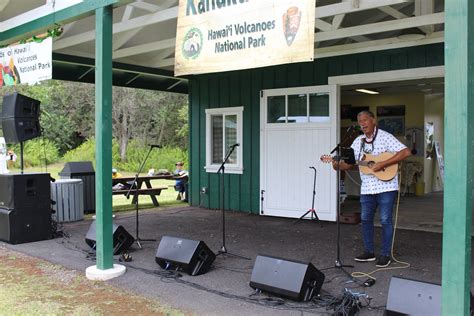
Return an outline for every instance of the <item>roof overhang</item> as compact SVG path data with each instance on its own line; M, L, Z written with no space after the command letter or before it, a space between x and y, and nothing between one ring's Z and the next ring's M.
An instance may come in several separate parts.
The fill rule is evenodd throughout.
M178 0L103 0L99 1L85 0L56 1L48 0L13 1L9 0L0 0L0 7L4 7L0 17L0 27L3 31L0 37L0 44L10 43L41 32L56 23L63 25L65 32L53 42L54 60L53 76L58 79L93 82L94 43L95 35L93 15L96 8L105 4L114 5L113 40L114 84L118 85L187 93L187 80L183 78L174 78L174 57L178 8ZM444 41L444 0L318 0L315 10L315 59L320 58L438 43ZM400 36L409 31L416 30L421 36L414 38ZM56 7L62 2L63 7Z

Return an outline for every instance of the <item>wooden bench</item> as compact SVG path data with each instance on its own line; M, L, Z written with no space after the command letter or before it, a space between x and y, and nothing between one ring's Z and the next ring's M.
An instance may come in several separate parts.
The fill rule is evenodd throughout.
M164 190L169 189L166 187L158 187L154 188L142 188L138 189L138 193L136 189L132 189L129 195L133 197L132 201L132 205L136 203L137 195L149 195L153 202L154 206L158 207L159 205L158 201L156 198L156 196L160 195L162 190ZM128 189L122 189L120 190L112 190L112 195L122 195L126 196L129 191Z

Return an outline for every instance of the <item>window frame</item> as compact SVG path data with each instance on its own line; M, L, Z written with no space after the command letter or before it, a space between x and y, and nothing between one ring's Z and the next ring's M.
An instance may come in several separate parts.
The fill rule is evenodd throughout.
M232 174L242 174L244 169L243 166L243 136L243 113L244 107L240 106L238 107L217 108L205 109L206 119L206 163L205 167L206 172L213 173L217 172L221 164L212 163L212 159L213 155L212 150L212 116L223 116L223 142L225 142L225 116L234 115L236 116L237 137L237 141L240 145L236 148L237 160L237 164L230 164L226 163L225 168L225 173ZM228 152L224 149L222 160ZM225 149L225 146L222 147Z

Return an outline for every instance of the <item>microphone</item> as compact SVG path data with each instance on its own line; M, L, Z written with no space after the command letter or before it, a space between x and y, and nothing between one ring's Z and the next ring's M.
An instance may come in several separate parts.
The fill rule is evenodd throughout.
M240 145L241 144L237 143L228 147L233 148L240 146Z
M155 144L157 145L148 145L152 148L162 148L162 145L161 145Z

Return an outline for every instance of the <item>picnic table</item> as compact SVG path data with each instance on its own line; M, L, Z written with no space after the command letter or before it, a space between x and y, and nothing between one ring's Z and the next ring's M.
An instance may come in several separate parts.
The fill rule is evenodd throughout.
M130 190L130 195L133 196L132 204L135 204L139 195L148 195L152 200L154 206L158 207L159 203L156 197L160 195L162 190L168 189L169 188L164 186L154 187L152 185L152 180L164 179L171 180L175 180L179 178L172 174L164 174L166 175L142 176L137 177L137 185ZM123 184L124 189L113 189L112 192L113 195L124 195L126 196L129 191L128 187L129 188L135 179L135 176L131 177L121 177L112 179L113 186L116 186L118 184ZM142 185L145 184L145 187Z

